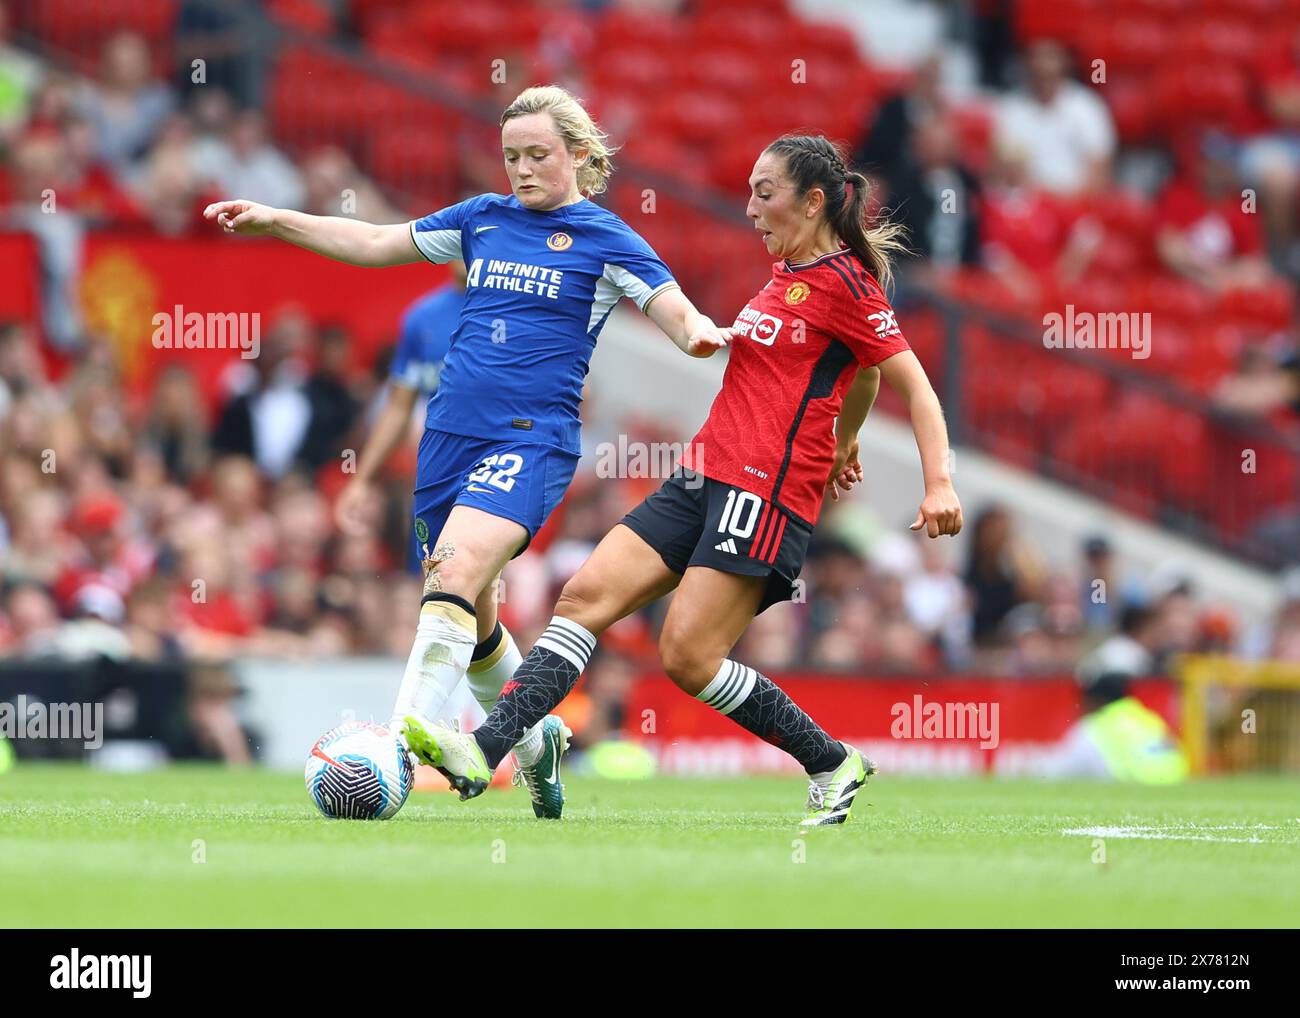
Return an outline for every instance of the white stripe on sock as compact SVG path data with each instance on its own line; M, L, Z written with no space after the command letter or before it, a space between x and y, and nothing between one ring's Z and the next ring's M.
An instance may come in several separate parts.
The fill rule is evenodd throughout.
M579 624L569 619L557 616L552 618L548 626L548 630L556 629L578 640L586 649L588 656L594 651L597 640L595 636Z
M555 616L535 644L563 657L581 672L585 669L589 658L595 647L596 637L583 627L567 619Z
M725 715L729 714L748 698L753 691L759 674L753 669L725 658L713 679L696 697Z

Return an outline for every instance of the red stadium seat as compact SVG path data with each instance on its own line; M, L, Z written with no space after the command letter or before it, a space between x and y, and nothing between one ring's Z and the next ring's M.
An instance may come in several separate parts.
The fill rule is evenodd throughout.
M1158 273L1133 278L1128 288L1128 293L1123 306L1127 309L1152 313L1154 317L1167 321L1172 321L1191 327L1208 316L1211 311L1212 301L1205 291L1189 281Z
M1188 0L1111 0L1113 11L1130 11L1135 14L1141 13L1163 21L1168 24L1177 23L1178 19L1188 14Z
M787 42L786 33L791 23L776 12L769 11L762 7L754 7L748 15L738 19L726 12L703 11L687 21L695 52L706 53L717 39L729 39L729 44L749 49L758 59L775 45Z
M154 72L161 77L170 77L172 70L172 41L179 0L97 0L93 4L80 0L40 0L33 3L10 4L9 8L16 23L51 47L71 57L78 70L89 75L96 72L105 40L115 32L128 31L138 33L147 40L154 60Z
M1112 71L1108 75L1108 80L1102 95L1108 105L1118 135L1122 143L1129 144L1141 143L1147 140L1152 130L1154 113L1149 76L1132 73L1117 73Z
M443 206L454 201L459 166L455 139L442 131L413 131L401 126L377 130L369 139L368 165L377 182L402 190L443 196Z
M952 120L957 135L959 149L963 163L978 174L987 166L992 141L993 119L991 111L983 105L971 103L956 107L952 112Z
M1092 59L1104 59L1108 86L1114 76L1147 72L1159 65L1169 48L1169 29L1167 24L1155 18L1129 14L1112 19L1102 18L1086 23L1081 23L1080 30L1074 33L1076 54L1086 73L1091 73Z
M1107 231L1124 233L1137 236L1148 236L1154 227L1154 211L1150 203L1142 194L1116 189L1088 197L1086 205L1087 214L1099 221Z
M593 78L604 87L614 87L640 93L647 102L661 97L662 90L671 87L671 72L672 62L670 53L651 46L639 46L616 51L608 50L598 54L593 69Z
M1229 480L1232 486L1232 497L1216 499L1211 503L1210 514L1215 523L1231 535L1242 535L1255 522L1272 510L1295 505L1300 498L1300 467L1295 456L1271 441L1258 430L1246 431L1228 427L1211 432L1201 454L1210 464L1211 476Z
M280 23L302 32L318 35L327 35L334 29L334 22L329 10L314 0L270 0L268 7L270 14Z
M1194 329L1184 359L1174 369L1179 380L1184 386L1204 396L1210 395L1223 378L1231 373L1245 339L1245 332L1233 324L1210 321Z
M685 85L702 90L708 90L738 98L744 97L757 87L761 73L747 53L733 49L725 48L713 50L708 59L701 60L688 51L684 51L674 69L674 73Z
M735 19L742 19L748 17L753 13L754 7L752 0L693 0L692 8L703 13L720 15ZM785 0L766 0L763 6L766 12L785 18L790 17Z
M1232 63L1247 70L1259 49L1261 41L1256 28L1246 21L1235 18L1192 19L1183 27L1173 47L1173 52L1165 59L1201 65L1211 65L1222 62Z
M1246 131L1256 125L1258 115L1252 101L1249 83L1244 73L1233 64L1222 62L1208 65L1164 64L1154 79L1155 104L1158 121L1166 131L1174 131L1181 125L1217 126L1232 131Z
M275 67L271 82L270 119L277 136L291 145L304 146L326 143L338 144L352 150L359 149L374 112L375 87L346 63L310 52L290 49L283 52Z
M665 52L683 47L682 26L669 17L637 14L620 10L611 10L601 18L598 25L596 54L615 54L626 48L652 48Z
M1255 25L1262 25L1278 14L1286 11L1290 4L1285 0L1201 0L1201 6L1206 18L1244 19Z
M1080 26L1093 23L1097 20L1104 5L1101 0L1058 0L1050 3L1025 2L1014 4L1016 33L1019 41L1023 43L1039 38L1053 38L1065 40L1073 37Z
M1215 315L1218 320L1231 322L1245 328L1263 332L1276 332L1293 327L1295 323L1295 295L1291 286L1280 280L1267 288L1231 290L1219 295L1214 308Z

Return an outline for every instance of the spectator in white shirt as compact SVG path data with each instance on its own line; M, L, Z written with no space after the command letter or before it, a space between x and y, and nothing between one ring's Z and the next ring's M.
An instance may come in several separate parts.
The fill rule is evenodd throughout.
M204 176L217 184L222 193L238 194L250 200L277 207L300 208L304 200L304 189L301 177L292 163L269 142L263 115L252 109L239 112L224 140L207 139L207 143L197 150L201 155L202 164L195 168Z
M1094 91L1068 77L1068 54L1062 45L1054 40L1038 40L1026 50L1027 90L1004 98L997 112L996 143L1001 151L1021 154L1026 160L1030 184L1054 192L1068 195L1104 186L1109 175L1110 163L1116 147L1116 133L1107 107Z

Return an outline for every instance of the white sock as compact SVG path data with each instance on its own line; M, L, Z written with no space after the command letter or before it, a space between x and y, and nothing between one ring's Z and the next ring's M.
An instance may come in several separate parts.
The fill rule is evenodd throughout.
M499 699L502 688L522 662L523 658L508 630L498 621L496 630L474 650L481 657L471 661L466 676L471 692L484 711L490 713ZM514 748L514 752L521 766L532 766L543 753L542 722L539 721L526 731Z
M448 600L427 601L422 606L416 635L394 707L391 727L400 732L404 715L415 714L430 720L434 719L465 674L476 643L476 626L474 614L461 604Z

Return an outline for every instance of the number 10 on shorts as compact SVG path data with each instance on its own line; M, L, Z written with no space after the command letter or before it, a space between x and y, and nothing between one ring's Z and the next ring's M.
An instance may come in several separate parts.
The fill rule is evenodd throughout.
M726 502L719 521L718 531L742 539L749 538L753 532L762 501L758 496L753 493L732 489L728 491Z

